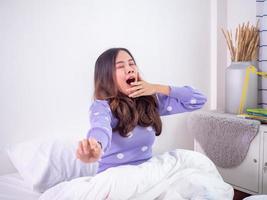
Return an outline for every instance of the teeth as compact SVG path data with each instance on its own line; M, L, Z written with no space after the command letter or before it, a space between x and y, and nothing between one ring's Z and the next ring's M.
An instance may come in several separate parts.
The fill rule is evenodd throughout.
M135 78L130 78L126 80L126 83L130 85L131 83L135 81Z

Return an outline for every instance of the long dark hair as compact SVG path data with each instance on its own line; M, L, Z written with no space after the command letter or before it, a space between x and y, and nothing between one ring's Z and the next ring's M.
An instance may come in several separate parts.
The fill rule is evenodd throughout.
M118 90L117 84L115 76L115 62L119 51L124 51L128 53L132 58L135 63L136 63L134 58L131 53L127 49L123 48L111 48L102 53L98 58L95 64L94 81L95 92L94 90L94 98L102 100L108 100L111 109L113 114L118 120L117 126L112 131L118 131L121 136L126 137L128 133L134 129L137 124L143 127L152 126L155 130L157 136L161 134L162 128L162 123L158 111L158 103L157 99L155 95L146 96L142 96L135 98L130 98ZM137 78L140 80L140 77Z

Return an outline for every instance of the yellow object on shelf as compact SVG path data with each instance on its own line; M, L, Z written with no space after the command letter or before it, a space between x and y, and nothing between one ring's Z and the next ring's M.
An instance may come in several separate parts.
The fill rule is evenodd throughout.
M267 78L267 72L258 72L255 66L252 65L246 68L246 74L244 79L244 83L243 84L241 97L240 99L239 110L238 115L243 114L244 105L246 100L248 86L250 75L251 74L256 74L264 77Z

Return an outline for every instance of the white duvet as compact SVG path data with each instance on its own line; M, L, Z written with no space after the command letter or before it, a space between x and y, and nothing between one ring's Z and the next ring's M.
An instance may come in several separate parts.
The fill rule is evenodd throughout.
M133 200L182 200L186 199L199 200L233 200L233 188L228 184L224 182L213 163L205 156L197 152L177 149L163 154L155 156L143 164L136 166L127 165L111 168L93 177L92 176L77 178L67 182L63 182L51 188L41 195L40 200L100 200L104 199L113 200L125 200L129 199Z

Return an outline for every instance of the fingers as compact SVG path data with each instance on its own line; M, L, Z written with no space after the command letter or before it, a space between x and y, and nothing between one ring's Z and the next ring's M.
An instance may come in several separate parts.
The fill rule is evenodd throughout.
M90 150L93 150L94 148L94 139L93 138L89 138L88 141L90 148Z
M96 139L92 138L90 138L88 139L89 147L89 151L93 153L101 150L101 148Z
M84 154L83 145L82 141L79 141L78 151L80 155L81 153L81 155Z
M91 138L90 143L91 147L94 152L100 151L101 149L101 147L99 143L93 138Z
M136 82L131 82L131 85L134 86L140 85L144 82L142 81L138 81Z
M78 148L76 151L76 156L79 160L81 158Z
M141 85L137 85L139 86L134 86L128 89L126 89L130 92L131 92L142 89L144 87Z
M145 89L141 89L129 95L129 97L131 97L135 98L136 97L143 96L145 92Z
M76 151L76 157L80 159L81 157L84 153L83 152L83 148L82 141L79 141L77 150Z
M79 141L79 145L77 150L80 155L87 154L89 154L92 149L93 144L91 140L92 139L84 139L81 141Z
M132 87L128 89L127 90L132 94L129 94L129 97L136 97L138 96L136 95L141 96L140 93L141 95L144 91L144 87L143 83L144 83L143 81L139 81L137 82L133 82L131 83ZM131 93L132 92L134 93Z
M102 150L100 146L97 141L93 138L88 138L90 139L84 139L80 141L79 142L78 147L76 151L76 157L82 161L86 163L94 162L101 158L102 152Z
M100 146L94 138L89 138L88 141L90 145L90 155L93 157L91 158L96 160L100 158L101 156L101 150Z
M88 140L87 139L83 139L82 141L83 149L84 153L87 154L90 152L90 144Z
M79 141L78 147L76 151L76 152L77 157L80 157L84 155L88 155L87 156L92 153L93 154L97 152L101 152L101 147L99 143L98 145L98 143L94 138L90 138L88 139L84 139L81 141Z

